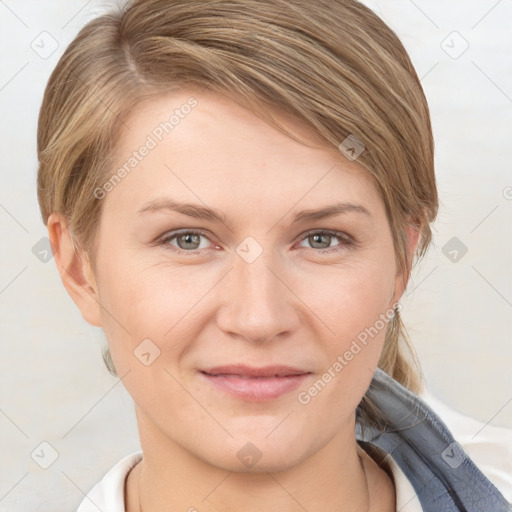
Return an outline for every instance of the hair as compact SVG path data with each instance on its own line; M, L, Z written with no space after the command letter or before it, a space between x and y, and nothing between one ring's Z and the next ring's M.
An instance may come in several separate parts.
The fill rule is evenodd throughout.
M38 200L45 225L52 211L64 216L74 243L94 261L96 234L102 203L93 192L113 173L112 156L129 113L145 99L192 85L228 96L293 138L273 114L282 111L313 130L326 147L337 149L350 136L364 147L356 162L371 174L384 203L393 239L398 271L408 278L413 262L407 255L406 226L412 226L420 232L415 257L422 258L432 239L430 224L437 216L438 200L434 168L434 145L428 106L420 81L408 55L396 34L370 9L353 0L137 0L88 22L65 50L47 84L39 116L38 135ZM379 366L404 386L417 393L422 387L421 369L398 310L387 329ZM378 421L378 413L365 396L357 408L360 420L369 423ZM110 372L117 375L109 350L104 348L103 358Z

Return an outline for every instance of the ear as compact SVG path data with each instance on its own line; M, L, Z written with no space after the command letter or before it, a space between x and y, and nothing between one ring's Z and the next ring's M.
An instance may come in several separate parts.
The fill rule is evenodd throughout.
M407 238L406 246L407 244L407 270L403 273L397 273L395 283L395 290L393 299L391 304L396 304L399 300L406 288L408 283L416 250L419 240L420 226L416 225L413 223L408 223L405 229L405 233Z
M48 219L47 226L50 242L57 267L63 284L69 294L80 310L84 319L92 325L101 327L101 309L97 287L87 255L75 248L65 219L61 214L52 213Z

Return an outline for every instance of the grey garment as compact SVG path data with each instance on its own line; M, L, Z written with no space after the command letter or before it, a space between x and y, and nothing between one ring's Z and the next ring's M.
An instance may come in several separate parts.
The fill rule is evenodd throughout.
M393 458L414 487L424 512L510 512L512 508L499 491L484 475L456 441L449 430L440 418L422 399L400 384L378 367L366 395L386 417L385 427L381 429L374 426L361 428L360 421L356 425L356 437L360 445L370 454L381 460L388 454Z

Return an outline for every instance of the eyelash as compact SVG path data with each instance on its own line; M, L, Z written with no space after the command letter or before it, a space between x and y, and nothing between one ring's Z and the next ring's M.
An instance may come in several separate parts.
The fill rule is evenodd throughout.
M349 236L342 232L326 230L313 230L304 234L299 241L302 241L313 235L325 235L337 238L342 242L337 246L320 249L310 248L319 254L337 252L340 250L354 248L357 244ZM180 235L185 235L190 234L203 236L209 240L208 235L201 231L182 231L170 233L159 240L158 245L163 246L166 250L170 250L179 254L199 254L202 249L199 249L187 251L174 246L169 243Z

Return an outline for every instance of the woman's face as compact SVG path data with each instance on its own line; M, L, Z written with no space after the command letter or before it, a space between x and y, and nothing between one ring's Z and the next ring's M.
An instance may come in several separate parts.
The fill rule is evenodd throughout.
M292 140L224 96L189 89L149 101L130 115L116 152L115 178L95 193L104 202L98 233L95 281L98 321L104 328L118 374L135 402L141 439L158 439L162 446L177 446L213 465L234 471L264 470L291 467L332 442L342 433L353 435L354 411L368 387L380 355L391 311L403 291L402 280L397 276L392 238L383 203L368 173L335 150L313 149ZM312 141L309 131L287 118L288 127Z

